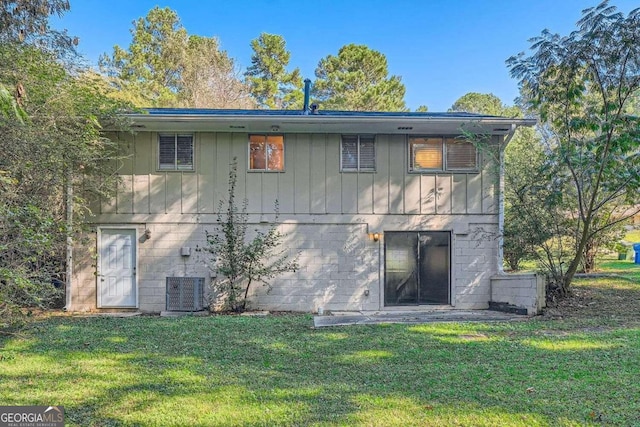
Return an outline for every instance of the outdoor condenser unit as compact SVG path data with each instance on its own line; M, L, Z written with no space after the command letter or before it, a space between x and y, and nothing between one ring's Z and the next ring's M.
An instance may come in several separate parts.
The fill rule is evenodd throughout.
M199 311L204 309L203 303L204 297L204 283L205 279L201 277L166 277L166 311Z

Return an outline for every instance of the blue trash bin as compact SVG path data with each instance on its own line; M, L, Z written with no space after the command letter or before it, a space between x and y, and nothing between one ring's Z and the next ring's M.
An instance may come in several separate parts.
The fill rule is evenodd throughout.
M640 264L640 243L636 243L632 245L635 252L634 263L636 264Z

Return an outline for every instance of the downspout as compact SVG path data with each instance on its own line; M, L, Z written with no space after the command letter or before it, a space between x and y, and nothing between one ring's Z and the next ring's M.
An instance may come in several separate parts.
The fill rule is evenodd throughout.
M309 112L310 92L310 88L311 80L307 78L307 79L304 80L305 87L304 85L304 95L303 114L308 116Z
M504 219L505 215L504 202L504 191L505 187L504 178L505 167L504 162L504 153L507 146L513 137L517 128L517 124L511 124L511 129L500 146L499 155L499 172L498 217L498 244L499 242L497 258L497 270L498 274L504 274L504 251L503 247L504 243Z

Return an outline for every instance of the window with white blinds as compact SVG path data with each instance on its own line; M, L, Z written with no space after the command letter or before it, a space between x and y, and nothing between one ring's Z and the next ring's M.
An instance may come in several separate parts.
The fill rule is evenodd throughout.
M194 156L193 135L169 134L160 134L158 148L158 170L194 170Z
M467 141L451 138L447 138L445 141L446 155L446 165L448 170L477 170L477 154L475 145Z
M341 171L350 172L370 172L375 171L375 144L373 136L351 135L343 135L341 146Z
M432 171L478 171L478 160L477 151L475 145L467 141L455 138L433 137L409 137L409 170L413 172Z

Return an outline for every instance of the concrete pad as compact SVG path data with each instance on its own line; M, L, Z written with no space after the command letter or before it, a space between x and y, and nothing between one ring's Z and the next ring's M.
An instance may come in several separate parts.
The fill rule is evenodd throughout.
M161 317L174 317L195 316L208 316L210 312L206 311L189 312L175 311L162 311L160 314Z
M94 313L72 314L72 317L105 317L124 318L133 317L142 315L142 312L104 312L102 313Z
M518 321L527 320L529 317L518 315L488 310L450 310L414 311L386 311L364 312L334 312L330 315L320 316L314 316L314 326L319 327L340 326L366 324L382 324L387 323L416 324L436 322L461 322Z

